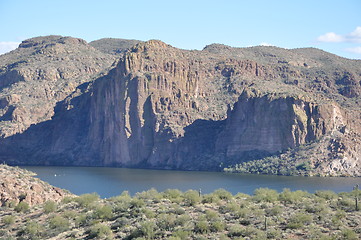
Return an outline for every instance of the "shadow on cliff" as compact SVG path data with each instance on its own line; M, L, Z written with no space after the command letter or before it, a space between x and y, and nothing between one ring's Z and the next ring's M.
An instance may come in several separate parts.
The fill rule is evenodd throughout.
M37 124L33 124L25 131L0 140L0 161L12 165L80 165L76 158L78 154L82 150L80 146L84 140L86 130L89 126L89 120L87 117L88 110L86 106L88 101L88 94L84 91L88 87L89 83L85 83L76 88L85 93L71 99L71 104L67 103L67 99L57 103L54 109L55 113L52 119ZM95 164L100 166L100 163ZM95 156L93 163L94 165Z

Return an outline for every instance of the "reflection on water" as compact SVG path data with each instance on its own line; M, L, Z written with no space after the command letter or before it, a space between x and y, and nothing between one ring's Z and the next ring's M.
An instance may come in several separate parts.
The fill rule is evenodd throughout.
M295 177L240 174L235 174L215 172L194 172L184 171L156 170L113 168L89 167L33 167L27 166L23 167L38 174L37 177L55 186L66 189L76 194L80 194L96 192L102 197L109 197L118 195L124 191L128 191L132 194L154 188L159 191L163 191L170 188L175 188L184 191L191 189L201 189L203 193L209 193L219 188L223 188L235 194L239 192L250 194L257 188L264 187L275 189L280 192L285 188L293 190L304 190L312 193L318 190L332 190L336 192L351 191L354 185L361 183L361 178L343 178L329 177L325 178L315 177Z

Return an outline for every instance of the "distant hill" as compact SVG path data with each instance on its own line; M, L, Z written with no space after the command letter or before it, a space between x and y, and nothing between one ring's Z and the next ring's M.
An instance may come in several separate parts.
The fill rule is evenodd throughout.
M99 50L105 53L117 55L119 55L137 44L141 42L142 41L136 40L119 39L109 38L105 38L94 41L93 41L88 44Z
M134 167L168 169L227 171L293 175L328 175L361 176L361 111L360 107L361 85L361 61L347 59L313 48L291 49L263 46L244 48L235 48L220 44L207 45L202 51L178 49L158 40L142 41L118 39L102 39L89 43L81 39L58 36L46 36L26 40L15 50L0 57L0 160L9 164L99 166Z

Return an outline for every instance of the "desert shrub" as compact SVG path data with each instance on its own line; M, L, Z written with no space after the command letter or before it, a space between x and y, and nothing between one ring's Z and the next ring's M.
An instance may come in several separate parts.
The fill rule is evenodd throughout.
M271 230L267 230L266 235L267 239L281 239L282 232L280 230L276 229L269 229Z
M248 226L243 229L242 234L243 237L248 237L252 239L266 239L266 233L252 226Z
M38 223L34 221L29 221L23 229L19 231L18 235L27 237L27 239L42 239L42 237L44 234L44 230L43 226Z
M175 221L175 224L178 226L183 226L191 220L190 216L187 214L183 214L179 216L178 216Z
M29 204L23 201L21 202L20 202L15 206L14 210L17 212L26 212L30 209Z
M243 193L237 193L234 197L234 198L242 200L248 200L252 197L250 195Z
M211 222L210 226L210 230L213 232L220 232L224 230L225 228L225 223L221 221L217 221L219 220Z
M278 200L279 195L276 190L265 188L258 188L260 189L256 189L254 192L253 200L257 202L274 202Z
M136 194L135 197L140 199L147 200L152 200L156 202L160 202L159 201L162 197L162 196L155 188L151 188L151 189Z
M176 226L176 216L172 214L162 213L157 216L157 226L161 229L165 230L170 231Z
M212 210L206 210L205 213L206 219L209 221L215 221L219 219L219 215L216 211Z
M91 194L84 194L79 196L74 199L81 207L86 207L86 208L91 206L94 202L99 201L100 198L98 194L97 193L93 193Z
M76 211L72 210L65 210L62 215L64 217L68 219L76 219L78 215L78 213Z
M163 192L163 197L172 201L175 202L179 203L181 200L182 194L183 194L180 190L176 189L168 189Z
M188 239L189 235L190 235L189 231L180 230L176 230L178 231L173 232L172 236L177 238L181 240L185 240Z
M212 193L219 197L219 199L226 200L231 200L233 197L233 195L228 191L224 189L221 188L216 190Z
M99 223L91 227L89 231L89 238L108 238L112 236L112 232L109 226Z
M185 209L181 207L178 205L173 205L172 208L171 210L170 208L170 212L175 213L173 214L181 215L185 213Z
M6 225L10 225L14 223L15 223L15 218L16 220L15 216L9 215L5 216L4 216L2 220L2 223Z
M246 208L240 208L240 209L234 212L234 215L238 218L244 218L248 216L250 212L250 209Z
M5 207L8 208L15 208L17 204L15 201L8 201L5 203Z
M129 221L126 217L120 217L116 219L111 226L111 229L115 231L120 231L123 227L127 225Z
M213 193L209 193L211 194L206 194L202 196L202 203L218 203L220 199L219 196Z
M193 206L195 205L201 201L201 197L199 196L199 192L198 192L194 190L190 190L186 191L183 195L183 197L187 205L188 204L189 206Z
M219 207L220 212L223 213L233 213L233 214L239 211L240 209L240 207L236 202L232 201L233 202L229 202L225 205Z
M326 200L330 200L338 198L338 196L335 192L328 190L319 190L321 191L317 191L316 190L315 195Z
M305 197L309 195L309 193L304 191L298 190L293 192L288 189L284 189L282 193L279 194L279 200L285 203L293 203L300 202Z
M112 218L113 216L113 214L112 207L108 205L103 205L98 207L94 210L93 217L99 219L108 220Z
M338 207L340 207L342 209L347 210L354 209L355 207L355 200L352 198L347 196L343 196L343 197L339 199L337 203Z
M339 234L337 239L344 240L357 240L359 239L358 236L353 230L349 229L343 229Z
M273 208L267 209L266 208L266 212L267 216L277 216L282 213L283 209L279 206L274 206Z
M132 198L129 193L128 191L123 191L120 195L113 197L109 198L108 201L116 203L119 202L121 202L125 201L129 202Z
M116 212L124 212L128 210L131 205L131 203L132 199L128 193L129 192L124 192L119 196L114 197L108 200L111 201L115 203L114 210Z
M312 221L313 220L312 215L305 213L296 213L289 219L289 223L287 225L288 228L295 229L303 227L306 224L310 224Z
M91 217L91 216L84 213L80 214L75 218L75 224L78 228L79 227L85 226L89 224L92 218Z
M63 198L61 202L64 204L67 204L72 202L76 199L73 197L71 197L67 196Z
M203 220L202 220L195 222L195 226L194 230L196 233L200 233L203 234L208 233L210 229L209 226L208 222Z
M153 239L155 236L156 224L152 221L145 221L140 223L139 232L140 232L142 236L146 237L148 239Z
M145 206L145 203L143 199L133 198L130 202L130 206L128 207L133 208L139 209Z
M232 225L228 230L228 236L231 237L238 237L242 236L244 227L243 227L240 225Z
M314 202L305 206L305 210L309 213L311 213L324 214L328 212L328 207L325 202L320 201L322 202Z
M143 208L142 211L142 212L146 217L147 218L149 219L154 218L156 217L156 213L152 210L147 208Z
M46 214L50 213L55 212L57 208L57 204L53 201L46 201L44 204L43 209L44 213L48 213Z
M68 229L70 225L69 222L69 220L61 216L57 215L55 215L49 219L49 225L51 229L55 229L59 231L64 231Z

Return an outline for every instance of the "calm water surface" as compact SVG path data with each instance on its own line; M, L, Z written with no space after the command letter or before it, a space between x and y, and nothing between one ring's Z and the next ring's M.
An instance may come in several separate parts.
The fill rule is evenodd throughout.
M235 174L216 172L196 172L182 171L156 170L113 168L91 167L41 167L26 166L25 168L38 174L37 177L55 186L66 189L75 194L91 193L96 192L102 197L109 197L119 195L124 191L128 191L132 194L154 188L159 191L163 191L167 189L174 188L184 191L191 189L201 189L203 193L209 193L219 188L223 188L235 194L239 192L250 194L257 188L264 187L274 189L280 192L285 188L293 190L304 190L312 193L318 190L332 190L336 192L351 191L356 184L361 185L361 178L343 178L329 177L325 178L315 177L295 177L240 174Z

